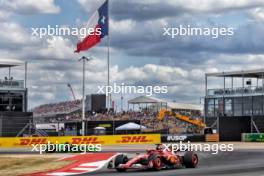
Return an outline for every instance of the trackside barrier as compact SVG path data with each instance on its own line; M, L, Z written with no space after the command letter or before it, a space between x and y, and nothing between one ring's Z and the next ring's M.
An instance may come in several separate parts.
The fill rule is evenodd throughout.
M160 143L161 139L160 134L138 134L134 135L120 135L98 136L69 136L47 137L1 137L0 140L0 147L31 147L32 145L41 144L46 144L49 142L55 144L61 144L65 143L74 144L93 144L112 145L133 144L153 144Z
M205 137L205 141L208 142L219 142L219 134L215 133L217 134L206 134Z
M264 142L264 133L242 133L242 137L241 138L243 142Z

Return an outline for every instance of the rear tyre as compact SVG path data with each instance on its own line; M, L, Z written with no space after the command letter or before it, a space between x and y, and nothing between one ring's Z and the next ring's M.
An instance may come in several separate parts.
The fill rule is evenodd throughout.
M197 166L198 162L198 158L197 154L194 153L190 151L189 151L185 152L185 153L183 157L183 164L184 164L186 168L195 168Z
M125 155L119 155L115 158L115 162L114 165L117 171L120 172L125 172L126 170L126 168L119 168L119 165L122 164L126 164L128 161L128 157Z

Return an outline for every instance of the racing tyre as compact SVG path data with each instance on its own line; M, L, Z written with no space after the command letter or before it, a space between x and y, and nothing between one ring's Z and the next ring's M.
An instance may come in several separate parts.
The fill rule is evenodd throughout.
M153 154L149 156L148 161L148 166L152 168L150 169L156 170L154 171L158 171L161 170L162 166L162 161L160 157L156 154Z
M198 158L197 154L196 154L192 152L189 151L185 152L185 153L183 157L183 164L184 164L186 168L195 168L197 166L198 162Z
M156 157L153 161L153 169L157 171L161 170L162 164L161 158L160 157Z
M117 171L120 172L125 172L126 170L126 168L119 168L117 167L121 164L126 164L128 161L128 157L125 155L119 155L115 158L115 162L114 165Z

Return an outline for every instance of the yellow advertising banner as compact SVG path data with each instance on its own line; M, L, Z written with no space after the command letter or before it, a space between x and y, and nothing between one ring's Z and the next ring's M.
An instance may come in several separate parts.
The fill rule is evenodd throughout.
M153 144L160 143L161 139L160 134L137 134L133 135L119 135L97 136L69 136L47 137L1 137L0 140L0 147L31 147L32 145L39 144L46 144L49 142L55 144L63 144L67 143L72 144L94 144L111 145L132 144Z

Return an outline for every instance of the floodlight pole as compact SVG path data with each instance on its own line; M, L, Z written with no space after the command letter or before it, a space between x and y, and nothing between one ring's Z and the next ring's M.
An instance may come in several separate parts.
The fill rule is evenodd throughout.
M108 7L107 10L107 14L108 18L107 22L108 30L107 45L107 90L109 93L110 81L110 33L109 18L110 13L109 8L109 0L106 2L108 3L107 6ZM112 98L111 93L110 93L107 98L108 104L107 109L109 114L110 108L111 110L111 106Z
M82 134L84 137L85 133L85 61L87 61L87 62L91 60L84 56L80 58L79 61L81 61L82 59L83 63L83 79L82 94Z
M24 82L24 87L26 90L26 97L28 97L27 84L27 79L28 75L27 77L28 62L26 60L24 67L25 65L25 73L24 77L25 75ZM26 98L25 104L27 104L23 107L27 107L24 109L26 113L28 110L28 101Z

